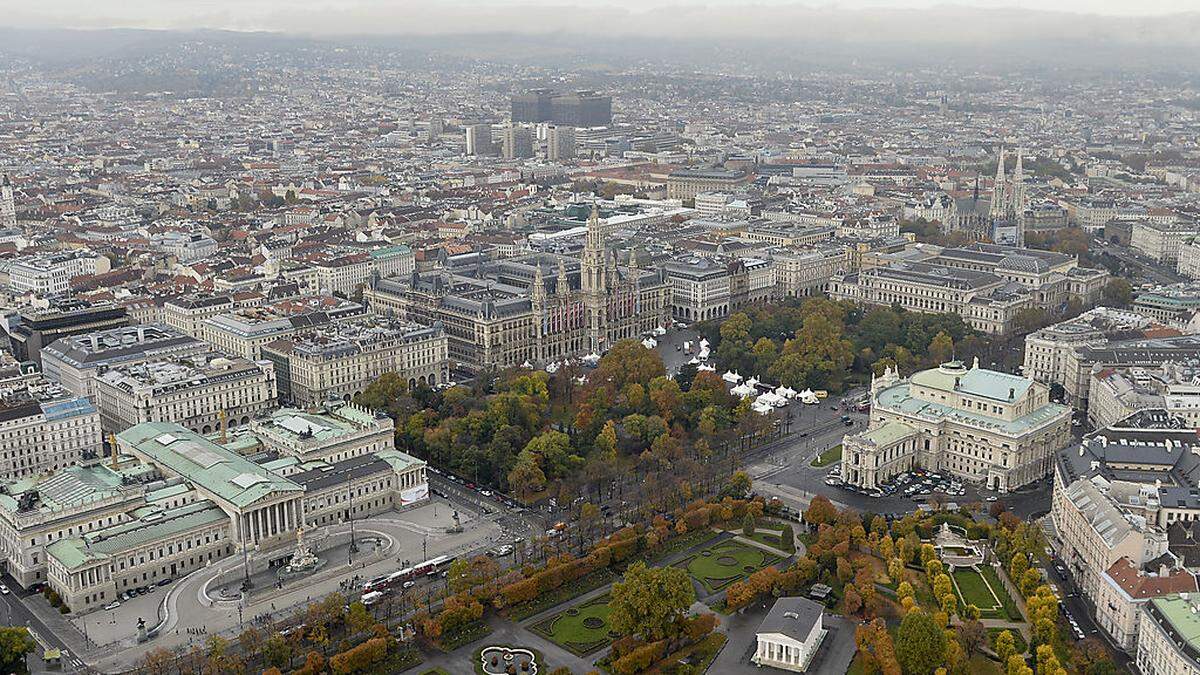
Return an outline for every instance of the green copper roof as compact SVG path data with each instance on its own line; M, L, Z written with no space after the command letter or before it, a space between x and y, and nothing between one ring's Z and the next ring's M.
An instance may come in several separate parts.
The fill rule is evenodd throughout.
M205 500L168 510L147 508L134 512L136 519L118 524L78 537L60 540L46 547L47 553L71 570L120 554L151 542L167 540L181 533L208 526L214 526L229 520L229 516L213 502Z
M911 377L912 383L934 389L950 392L952 391L1002 401L1013 401L1021 399L1032 385L1032 381L1022 377L1006 373L979 368L968 368L960 362L949 362L938 367L914 373Z
M1048 403L1027 414L1010 421L921 399L912 395L910 382L902 382L879 391L875 400L875 407L930 421L950 420L982 430L1018 436L1043 427L1069 416L1071 410L1062 404Z
M1187 641L1193 648L1200 649L1200 614L1193 613L1192 609L1197 600L1193 597L1185 599L1178 595L1171 595L1157 598L1151 600L1155 607L1169 622L1179 636Z
M897 421L890 421L880 426L863 432L858 437L871 441L876 447L885 447L891 445L917 433L913 427Z
M398 450L388 450L375 453L376 456L390 464L394 470L401 471L413 466L420 466L425 465L424 461Z
M172 473L188 480L201 489L239 508L247 507L275 492L303 492L303 487L177 424L158 422L149 422L136 425L117 435L118 442Z

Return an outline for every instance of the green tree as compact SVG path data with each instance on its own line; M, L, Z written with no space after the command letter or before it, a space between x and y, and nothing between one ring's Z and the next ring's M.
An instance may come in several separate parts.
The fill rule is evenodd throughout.
M1018 655L1011 655L1007 661L1007 675L1033 675L1033 671L1027 665L1022 657Z
M1132 285L1124 278L1117 277L1110 280L1102 290L1102 300L1105 304L1116 307L1126 307L1132 302Z
M752 485L751 477L744 471L737 471L730 477L729 484L729 494L735 498L744 498L749 492Z
M751 537L755 534L755 519L753 515L748 512L743 519L742 528L744 536Z
M292 646L284 636L277 632L271 634L267 639L264 644L263 650L264 656L268 664L280 669L290 667L294 655L294 651Z
M933 364L940 364L948 362L953 358L954 348L954 342L950 335L941 330L931 341L928 346L928 353L930 360Z
M1011 632L1006 629L996 635L993 648L1001 663L1007 663L1010 656L1016 654L1015 639Z
M905 615L898 629L895 647L897 659L904 673L925 675L931 673L945 661L947 646L947 639L944 631L930 615L921 610L914 610Z
M542 492L546 486L546 476L532 455L525 455L520 458L507 477L508 483L516 497L527 504L536 495Z
M625 573L624 580L613 585L609 605L611 609L610 621L615 631L623 635L638 636L648 641L660 640L677 635L679 620L695 601L695 593L687 572L678 567L659 567L649 568L640 562L631 566Z
M3 672L13 672L17 670L19 663L22 671L24 667L23 662L26 654L33 652L36 647L36 643L30 635L27 629L21 625L12 627L0 627L0 662Z

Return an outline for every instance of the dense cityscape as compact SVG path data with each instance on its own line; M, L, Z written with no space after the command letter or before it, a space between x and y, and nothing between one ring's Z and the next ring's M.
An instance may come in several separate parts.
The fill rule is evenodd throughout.
M1047 65L1039 48L999 63L982 51L935 67L893 45L839 62L840 44L810 61L777 45L663 44L498 34L405 42L229 31L2 31L0 84L0 671L116 673L731 674L779 671L864 675L1200 673L1200 91L1192 61L1125 61L1106 49Z

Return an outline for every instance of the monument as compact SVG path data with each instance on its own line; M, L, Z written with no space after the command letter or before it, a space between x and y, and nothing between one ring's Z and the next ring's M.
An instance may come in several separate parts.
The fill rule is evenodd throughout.
M296 529L296 547L289 562L278 574L281 581L286 581L301 576L305 576L315 571L324 565L325 561L315 555L304 541L304 528L302 525Z

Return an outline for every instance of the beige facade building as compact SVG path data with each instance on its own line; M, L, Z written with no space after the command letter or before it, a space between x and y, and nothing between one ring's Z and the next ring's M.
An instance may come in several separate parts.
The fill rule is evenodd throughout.
M845 246L838 244L830 244L808 248L794 248L775 251L771 254L775 262L779 296L787 298L794 297L806 297L826 293L831 279L836 275L850 271L850 256Z
M990 334L1006 334L1012 330L1015 317L1020 310L1034 305L1034 297L1026 291L1006 288L1007 282L991 273L920 263L900 263L887 266L865 269L857 273L835 275L830 281L830 298L870 305L889 306L896 304L910 311L925 313L950 313L959 315L972 328Z
M366 307L355 302L327 295L316 295L281 300L265 305L244 307L214 315L199 323L199 337L223 352L253 360L260 359L262 347L271 342L294 334L300 331L330 323L362 317L366 314Z
M712 169L683 169L670 173L667 178L667 199L693 199L698 194L704 192L739 192L750 182L751 177L743 172Z
M271 409L277 404L276 374L269 363L257 362L213 352L206 354L115 368L98 377L96 390L102 425L106 432L115 433L144 422L176 422L198 433L205 434L250 423L250 419Z
M1132 227L1130 246L1156 262L1171 264L1177 263L1180 257L1180 249L1184 242L1200 234L1200 227L1191 223L1160 222L1151 220L1136 221Z
M1025 339L1024 360L1022 371L1024 375L1044 384L1065 386L1068 379L1077 380L1080 374L1069 372L1068 363L1072 361L1071 354L1077 349L1088 346L1103 346L1111 340L1143 335L1143 331L1151 326L1150 320L1137 314L1106 307L1096 307L1070 320L1058 323L1028 334Z
M1192 573L1178 566L1168 566L1165 560L1151 570L1144 569L1127 558L1121 558L1105 571L1101 578L1095 605L1096 611L1096 624L1105 631L1115 644L1128 653L1135 654L1140 621L1145 606L1151 599L1175 593L1195 593L1197 589L1196 578Z
M952 362L902 379L891 369L873 380L871 390L871 417L868 430L844 438L841 473L844 481L867 490L875 489L898 474L917 467L949 474L993 490L1009 492L1050 474L1055 453L1069 442L1071 409L1049 401L1048 387L1022 377Z
M385 373L396 373L411 386L432 386L449 380L448 340L441 325L423 326L376 315L364 319L331 324L269 343L262 348L262 358L272 364L275 370L281 399L302 407L316 405L331 398L349 401Z

